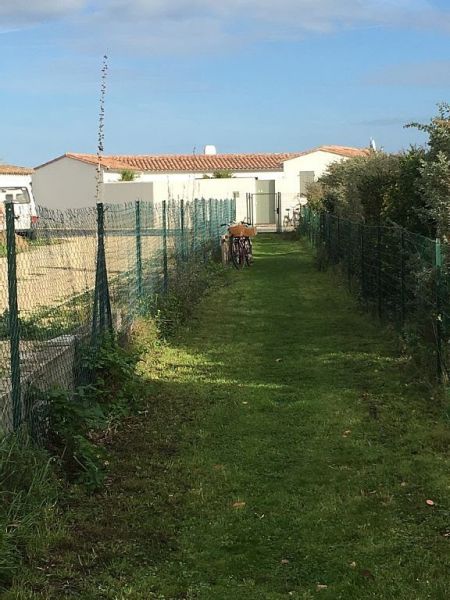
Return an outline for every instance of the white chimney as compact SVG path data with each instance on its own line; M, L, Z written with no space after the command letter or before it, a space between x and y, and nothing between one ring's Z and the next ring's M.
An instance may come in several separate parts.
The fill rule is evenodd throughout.
M206 145L204 148L204 155L215 155L217 154L217 150L215 145Z

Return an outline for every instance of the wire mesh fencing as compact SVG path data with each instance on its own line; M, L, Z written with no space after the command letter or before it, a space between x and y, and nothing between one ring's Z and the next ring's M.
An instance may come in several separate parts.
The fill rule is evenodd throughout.
M373 226L344 219L329 213L317 213L305 207L301 220L300 231L316 247L318 266L339 265L348 283L349 290L357 296L362 306L384 321L395 324L401 331L406 351L417 358L424 369L436 374L440 381L447 380L449 372L450 314L449 280L449 265L450 253L447 245L408 231L400 227Z
M95 348L104 333L125 334L137 316L151 310L156 298L170 291L180 265L203 264L220 248L220 239L225 230L224 224L233 220L235 215L235 200L198 200L189 201L137 202L120 205L98 205L90 208L62 211L39 208L37 221L31 241L15 234L14 203L6 203L4 230L0 240L0 433L18 429L25 421L37 437L46 433L39 404L49 389L57 386L70 392L83 381L83 368L79 359L81 346Z

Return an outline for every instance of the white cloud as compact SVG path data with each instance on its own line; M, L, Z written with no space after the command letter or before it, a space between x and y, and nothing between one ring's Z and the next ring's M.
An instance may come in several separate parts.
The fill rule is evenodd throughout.
M80 42L90 45L126 48L131 51L171 51L180 52L221 47L241 39L265 38L269 39L302 37L309 33L324 33L340 29L373 26L435 28L450 31L450 11L440 9L429 0L32 0L0 0L0 28L32 24L62 18L73 25L74 34Z
M448 26L450 13L440 10L427 0L169 0L110 0L106 3L94 3L97 13L113 21L143 20L152 23L210 18L216 20L226 27L240 22L247 26L251 23L255 26L261 26L265 23L276 27L281 25L300 32L315 31L328 31L337 27L345 27L359 25L385 25L422 26L442 24L442 18Z
M0 27L4 28L11 25L16 26L27 26L31 24L41 23L50 20L57 19L77 14L85 8L87 4L86 0L1 0L0 5Z

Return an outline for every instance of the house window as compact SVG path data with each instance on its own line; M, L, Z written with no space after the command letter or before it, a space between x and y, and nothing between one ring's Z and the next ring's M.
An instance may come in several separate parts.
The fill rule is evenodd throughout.
M307 196L307 194L308 186L315 181L315 172L313 171L301 171L300 173L299 171L300 185L300 196Z

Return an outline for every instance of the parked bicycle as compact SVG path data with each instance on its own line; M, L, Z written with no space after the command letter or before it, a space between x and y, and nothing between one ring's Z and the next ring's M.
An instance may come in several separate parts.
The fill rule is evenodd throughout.
M297 206L291 209L289 208L285 209L287 214L284 216L283 225L283 229L294 229L294 230L298 228L300 224L301 214L301 207L299 203ZM290 213L292 209L292 217Z
M230 259L236 269L242 269L245 265L250 267L253 262L253 247L251 239L256 235L256 228L251 226L251 224L243 221L236 224L228 224L229 241Z

